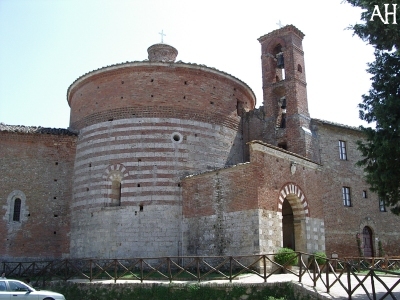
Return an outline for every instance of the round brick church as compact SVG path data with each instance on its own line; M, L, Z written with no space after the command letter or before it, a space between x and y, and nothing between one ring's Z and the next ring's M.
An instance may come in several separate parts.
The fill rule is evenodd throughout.
M307 253L323 251L330 257L363 256L398 255L400 225L398 220L370 189L363 178L363 170L355 165L361 158L356 142L364 137L358 128L312 118L308 110L306 71L302 42L305 35L293 25L288 25L260 37L263 90L262 106L257 107L254 93L249 86L234 76L207 66L176 61L178 50L161 42L148 48L148 60L122 63L94 70L75 80L68 89L67 100L71 109L69 129L58 129L0 124L0 188L1 236L0 253L4 261L70 258L127 258L144 257L271 254L283 246Z

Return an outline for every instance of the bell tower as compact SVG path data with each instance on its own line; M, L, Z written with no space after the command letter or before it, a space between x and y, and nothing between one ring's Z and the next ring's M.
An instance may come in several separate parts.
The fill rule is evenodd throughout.
M312 154L311 151L312 133L310 129L310 117L308 109L305 71L304 62L304 54L302 46L302 42L304 35L299 29L292 25L288 25L262 36L258 39L261 44L262 56L261 54L262 69L264 114L266 125L263 138L266 142L311 159Z

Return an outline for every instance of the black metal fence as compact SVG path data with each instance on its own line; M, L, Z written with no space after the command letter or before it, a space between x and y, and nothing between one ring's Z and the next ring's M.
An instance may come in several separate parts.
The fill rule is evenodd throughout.
M196 256L151 258L113 259L70 259L46 261L22 262L2 262L2 269L8 277L18 278L24 280L29 279L32 285L44 287L48 281L61 280L85 279L91 282L95 280L130 280L138 282L145 282L154 280L177 281L195 281L200 282L208 280L226 280L230 282L243 276L253 275L266 283L270 277L282 272L286 272L294 275L298 278L298 282L311 281L313 286L322 285L328 294L333 287L341 286L350 300L357 289L362 288L369 299L385 299L396 298L394 292L400 289L400 257L373 257L369 258L361 257L351 257L343 259L323 259L323 263L311 254L296 252L298 264L293 268L288 265L282 265L275 262L273 254L242 256L212 256L202 257ZM378 294L375 289L376 283L384 287L384 294ZM382 278L383 275L392 277L392 283L389 287Z

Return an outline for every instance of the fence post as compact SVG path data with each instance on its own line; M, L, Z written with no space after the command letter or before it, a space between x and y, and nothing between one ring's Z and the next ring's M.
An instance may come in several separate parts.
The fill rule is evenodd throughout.
M231 284L232 282L232 272L233 274L232 269L232 256L229 256L230 267L230 271L229 280Z
M200 276L201 278L200 271L200 261L199 263L200 259L201 258L197 257L197 271L198 281L200 284Z
M371 283L373 298L373 300L376 300L376 293L374 283L374 277L375 275L374 270L370 270L369 275L370 273L371 279Z
M318 266L317 268L317 264L314 254L313 257L313 270L314 268L313 277L313 287L316 287L316 283L317 279L316 277Z
M170 283L172 282L172 275L171 266L170 257L167 257L168 274L168 275Z
M144 259L140 258L140 271L141 275L140 278L142 284L143 282L143 260Z
M351 287L351 264L348 262L346 262L347 272L348 289L348 299L352 300L351 294L352 296Z
M329 279L330 265L331 265L329 260L326 260L325 263L326 280L327 292L328 293L330 292Z
M299 270L299 283L301 283L302 278L302 274L303 260L303 256L301 252L299 252L299 259L300 257L299 262L300 263Z
M118 275L117 264L117 259L114 259L114 283L116 283Z
M264 282L268 281L267 280L266 273L267 275L266 268L266 256L264 253L263 258L263 266L264 270L263 271L264 275L263 273L264 277Z
M92 263L92 259L90 259L89 262L90 262L89 267L90 265L90 282L92 282L93 278L93 270Z

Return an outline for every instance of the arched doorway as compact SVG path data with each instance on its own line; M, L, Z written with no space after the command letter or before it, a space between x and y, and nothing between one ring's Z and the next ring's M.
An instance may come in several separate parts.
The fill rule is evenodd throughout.
M363 252L365 257L373 257L374 255L372 237L372 231L370 227L366 226L363 229Z
M304 195L300 188L294 183L287 184L281 189L278 204L278 212L280 212L282 216L282 246L285 247L290 248L296 251L307 252L306 231L306 222L305 224L306 217L309 217L309 211L308 204Z
M294 224L294 220L293 211L289 202L286 198L282 205L282 223L283 243L283 247L288 248L295 250L295 237Z

